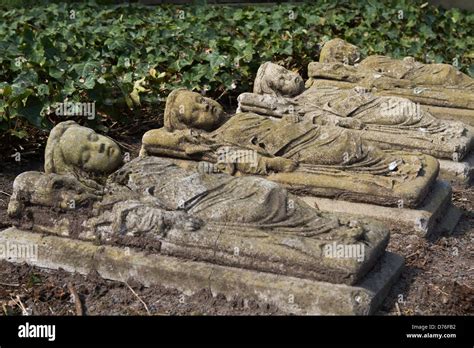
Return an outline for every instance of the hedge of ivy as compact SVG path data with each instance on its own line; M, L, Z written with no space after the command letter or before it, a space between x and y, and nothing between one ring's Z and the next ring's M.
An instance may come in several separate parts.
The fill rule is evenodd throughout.
M42 129L49 129L55 121L55 103L64 101L95 102L100 117L86 121L92 126L102 126L106 118L125 122L124 110L139 111L150 104L161 110L163 100L172 88L183 86L202 91L215 98L234 97L239 93L250 90L254 76L261 62L269 60L277 61L304 74L308 63L318 58L319 44L333 37L341 37L361 47L364 54L387 54L397 57L411 55L422 61L457 63L463 72L474 75L474 14L455 9L444 10L414 0L382 1L320 0L305 4L288 4L269 6L177 6L171 5L152 7L136 5L114 6L109 5L57 3L26 8L17 8L0 12L0 131L22 138L26 135L25 128L18 126L26 123Z

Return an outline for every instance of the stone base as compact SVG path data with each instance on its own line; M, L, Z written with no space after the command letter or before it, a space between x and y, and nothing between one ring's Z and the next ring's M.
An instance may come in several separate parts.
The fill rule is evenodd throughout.
M451 204L452 191L451 186L445 181L438 180L434 185L432 190L425 199L423 204L419 207L415 209L388 207L362 203L357 203L325 198L321 198L310 196L300 197L311 206L325 212L349 214L356 216L361 216L377 220L386 223L390 223L413 230L421 236L426 237L432 234L436 234L441 232L440 227L450 211L455 209ZM460 217L453 213L449 217L450 223L445 225L450 227L450 231L446 231L444 226L443 232L450 232L457 224Z
M450 204L450 205L446 211L441 222L437 225L436 229L436 233L439 234L449 233L453 232L462 215L462 213L460 209Z
M465 157L462 162L455 162L448 160L439 160L440 166L440 176L442 179L458 185L466 186L470 185L474 176L474 152Z
M148 254L127 248L94 245L93 243L55 236L46 235L10 228L0 232L0 244L4 249L10 245L37 245L37 256L11 258L5 253L0 253L0 258L15 263L25 262L31 265L51 269L61 268L67 271L85 274L96 270L103 278L120 281L133 278L147 286L154 284L176 289L190 295L203 289L210 289L214 295L223 294L229 299L235 297L246 298L274 304L284 311L296 314L321 315L365 315L374 313L380 305L392 285L397 279L403 267L403 257L386 252L377 264L359 284L355 286L328 283L237 268L221 266L209 263L186 260L155 254Z

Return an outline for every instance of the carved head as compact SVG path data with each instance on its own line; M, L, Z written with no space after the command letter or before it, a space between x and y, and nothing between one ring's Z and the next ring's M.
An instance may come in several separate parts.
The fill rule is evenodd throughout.
M303 92L304 88L304 82L299 74L286 69L279 65L267 61L266 63L262 64L258 70L254 84L254 88L253 92L257 94L268 94L276 96L293 97Z
M324 45L321 50L319 60L320 63L333 63L337 62L346 64L353 65L359 61L361 56L360 51L358 47L338 38L327 41Z
M119 146L111 139L105 136L98 134L91 129L79 125L73 121L67 121L57 124L51 131L47 143L45 151L45 173L65 174L69 173L74 174L110 174L120 166L122 162L121 152Z
M201 94L184 89L176 89L170 93L167 99L164 118L164 126L170 131L178 129L198 129L211 131L219 127L225 119L225 114L221 105L217 102L209 98L203 97Z

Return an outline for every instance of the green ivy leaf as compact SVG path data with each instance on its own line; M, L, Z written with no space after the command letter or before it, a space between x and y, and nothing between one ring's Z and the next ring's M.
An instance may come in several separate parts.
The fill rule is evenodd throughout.
M43 108L43 104L39 99L35 97L31 97L26 101L25 105L20 106L18 109L18 114L22 117L28 120L29 123L39 128L43 128L43 126L46 121L41 115L41 111Z
M44 84L41 84L37 86L37 92L39 96L45 96L49 95L49 89L48 85Z
M85 79L96 76L100 70L101 68L100 63L92 61L86 61L88 62L78 63L73 65L71 69L75 71L79 77L83 77Z

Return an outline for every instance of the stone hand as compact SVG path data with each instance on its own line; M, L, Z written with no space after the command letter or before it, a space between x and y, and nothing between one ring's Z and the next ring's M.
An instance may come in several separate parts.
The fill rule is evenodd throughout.
M179 144L180 142L180 147L184 149L186 155L204 154L209 153L213 151L217 148L217 145L207 139L200 134L191 130L186 130L184 134L180 137Z
M276 157L272 158L268 158L267 161L267 168L276 172L290 172L294 171L297 167L298 166L298 162L290 159L288 159L281 157Z
M261 115L265 115L282 118L284 115L296 113L296 105L293 101L286 98L273 96L269 95L260 95L252 93L243 93L238 97L239 103L239 110L243 112L251 112L256 113Z
M233 163L220 162L214 163L206 161L200 161L197 166L197 169L199 173L206 174L225 173L230 175L234 174L234 173L236 169L236 165Z
M205 145L194 144L186 146L185 151L186 155L193 155L207 153L212 151L212 150L209 146Z
M411 88L413 85L411 81L402 79L396 79L384 76L380 74L375 74L364 78L360 83L367 88L370 89L374 88L382 90L393 88Z
M71 175L46 174L38 172L24 172L15 179L13 193L9 204L8 211L9 215L16 216L23 210L25 203L30 204L34 204L49 207L58 207L62 209L73 209L78 206L88 205L97 200L102 196L102 188L97 183L93 189L90 185L86 185Z
M341 118L336 121L336 125L344 128L357 129L363 129L365 126L365 124L359 120L358 119L348 118Z
M190 232L195 231L202 227L204 223L201 219L192 216L182 211L165 211L163 216L164 224L172 228L186 232Z

